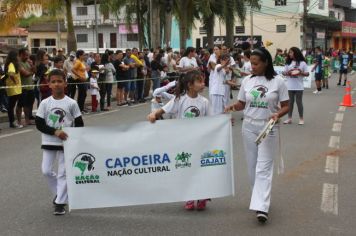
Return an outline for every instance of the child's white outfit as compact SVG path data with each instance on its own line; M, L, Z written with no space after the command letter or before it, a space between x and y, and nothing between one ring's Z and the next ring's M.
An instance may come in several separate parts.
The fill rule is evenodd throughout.
M219 70L222 66L221 64L217 64L215 68L214 73L211 80L209 85L210 87L210 98L212 106L212 109L213 115L222 114L224 111L225 106L227 103L226 99L227 100L226 96L227 92L226 93L227 88L225 84L226 78L231 73L227 73L224 68L219 71Z
M198 95L197 97L193 98L190 97L186 94L178 98L171 99L166 105L162 107L165 113L171 113L176 114L176 118L180 119L185 118L191 118L198 117L207 116L212 114L209 103L208 99L207 99L199 94Z
M57 195L55 202L57 204L66 204L68 197L67 192L66 175L64 162L63 141L56 136L42 133L42 147L43 151L42 170L43 175L47 178L48 184L53 196ZM64 127L69 127L74 126L74 120L82 115L76 101L66 96L62 99L57 100L51 96L48 98L43 100L40 104L36 116L45 120L45 124L51 128L57 129L61 129ZM58 173L56 174L53 170L55 158L58 158Z
M169 100L170 100L176 96L167 92L168 91L172 88L176 86L176 81L173 81L162 87L155 89L152 95L153 97L153 99L151 101L151 112L161 109L164 105L164 104L161 99L161 101L162 102L157 102L156 97L160 97L162 99Z

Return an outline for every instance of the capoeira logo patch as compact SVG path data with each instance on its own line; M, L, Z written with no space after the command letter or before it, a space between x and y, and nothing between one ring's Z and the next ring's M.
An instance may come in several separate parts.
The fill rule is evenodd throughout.
M48 117L48 118L50 121L50 126L57 129L61 129L62 128L64 123L64 119L66 115L66 113L63 109L59 108L55 108L51 109L50 113Z
M195 106L191 106L187 108L184 112L184 117L186 118L190 118L199 117L200 115L200 110Z
M267 91L268 93L268 88L262 85L257 85L251 89L249 93L252 95L253 99L254 100L250 103L250 107L259 108L268 108L268 102L263 100L266 96Z

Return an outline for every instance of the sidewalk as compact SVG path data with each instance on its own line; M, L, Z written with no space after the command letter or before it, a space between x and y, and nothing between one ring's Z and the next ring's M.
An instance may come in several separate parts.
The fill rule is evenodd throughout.
M111 100L112 98L112 106L116 106L116 94L117 86L113 86ZM8 122L8 117L7 113L1 113L0 111L0 123L3 123ZM91 106L91 96L89 90L87 92L87 96L85 102L85 106ZM36 104L35 106L34 104L33 110L37 110ZM75 99L76 101L77 97L78 91L77 91ZM35 115L35 114L36 113L32 114ZM35 104L37 103L36 101Z

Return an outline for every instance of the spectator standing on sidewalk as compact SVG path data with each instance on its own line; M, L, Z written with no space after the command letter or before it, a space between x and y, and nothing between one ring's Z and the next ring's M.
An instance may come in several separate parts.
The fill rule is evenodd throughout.
M315 49L316 53L315 63L314 66L311 71L315 71L315 78L316 90L312 93L316 94L318 94L322 93L321 81L323 77L323 72L322 65L323 57L321 49L318 45Z
M101 93L100 102L100 106L103 107L104 107L105 100L105 96L107 100L107 107L102 110L107 111L111 109L111 100L112 88L114 81L114 75L116 72L116 71L113 65L109 60L109 55L104 53L101 59L103 66L104 64L105 72L105 91Z
M0 59L0 93L0 111L3 113L7 113L8 106L8 102L6 92L6 90L1 87L5 86L5 82L2 78L4 75L5 74L3 66L4 66L3 62L3 58L1 56Z
M5 80L5 85L9 88L6 88L6 92L8 97L9 103L8 113L9 123L10 128L20 128L24 127L21 124L21 120L18 119L16 124L15 120L14 111L16 105L17 105L22 93L21 81L20 77L19 68L19 64L17 51L13 50L11 51L10 51L6 59L4 70L5 70L5 75L3 79Z
M76 53L76 60L71 71L76 83L77 83L78 89L78 96L77 100L80 110L83 114L87 114L89 112L88 111L84 109L86 96L87 96L87 86L86 82L88 81L88 75L86 66L85 61L85 54L83 50L78 50Z
M33 104L35 99L34 92L34 88L32 79L35 71L35 68L30 59L29 61L29 53L28 49L24 48L23 48L19 50L19 56L20 60L19 65L19 70L21 79L21 83L23 87L22 89L22 93L17 106L16 111L17 119L21 121L22 110L24 111L25 119L25 125L31 125L33 124L30 119L32 115L31 112L32 112Z
M76 82L75 81L72 73L72 69L75 61L75 57L76 55L74 51L70 52L69 58L64 61L64 63L63 68L65 73L66 73L68 85L67 84L68 96L70 97L73 99L74 99L76 92L76 84L72 84Z

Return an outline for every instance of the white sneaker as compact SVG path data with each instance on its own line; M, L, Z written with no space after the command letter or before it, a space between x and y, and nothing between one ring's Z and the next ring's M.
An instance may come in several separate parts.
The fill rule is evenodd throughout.
M316 94L320 91L316 90L312 92L314 93L315 94Z

